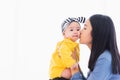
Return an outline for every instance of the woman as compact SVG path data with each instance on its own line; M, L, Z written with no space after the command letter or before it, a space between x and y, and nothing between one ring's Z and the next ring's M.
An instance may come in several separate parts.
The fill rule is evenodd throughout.
M117 45L116 38L115 28L113 22L109 16L98 14L96 14L92 16L85 22L84 28L81 30L80 39L80 43L82 44L86 44L89 48L91 50L91 54L90 55L88 67L90 71L87 78L83 78L81 71L79 71L78 67L72 69L72 73L73 75L71 79L72 80L120 80L120 57ZM67 74L67 71L66 72Z

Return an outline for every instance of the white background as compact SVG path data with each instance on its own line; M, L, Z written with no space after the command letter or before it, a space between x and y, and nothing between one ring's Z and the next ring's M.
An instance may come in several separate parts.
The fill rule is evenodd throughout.
M116 27L117 39L119 48L120 50L120 41L118 41L120 38L120 21L119 0L0 0L0 80L47 80L49 79L48 72L49 67L49 63L52 53L54 50L57 42L63 38L61 32L61 24L65 18L70 17L75 17L84 16L88 17L92 15L97 13L109 15L113 20ZM80 51L81 57L80 64L85 75L86 75L88 70L87 66L89 55L89 50L85 45L81 45L81 53Z

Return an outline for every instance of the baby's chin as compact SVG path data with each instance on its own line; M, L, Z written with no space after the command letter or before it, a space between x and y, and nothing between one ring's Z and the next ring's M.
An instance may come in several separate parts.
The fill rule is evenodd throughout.
M77 41L79 40L78 36L77 38L72 39L72 41L76 42Z

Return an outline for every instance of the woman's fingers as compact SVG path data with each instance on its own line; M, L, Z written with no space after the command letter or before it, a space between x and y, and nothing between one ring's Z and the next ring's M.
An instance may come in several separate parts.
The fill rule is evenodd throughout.
M61 77L63 77L67 79L70 79L72 75L71 72L70 68L67 68L62 72Z

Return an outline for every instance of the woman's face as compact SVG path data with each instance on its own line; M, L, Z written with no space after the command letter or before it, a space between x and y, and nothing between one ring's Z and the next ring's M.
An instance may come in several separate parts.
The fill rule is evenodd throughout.
M80 31L80 42L81 44L85 44L89 47L91 47L92 41L91 30L92 32L92 27L90 22L89 19L85 22L83 29Z

